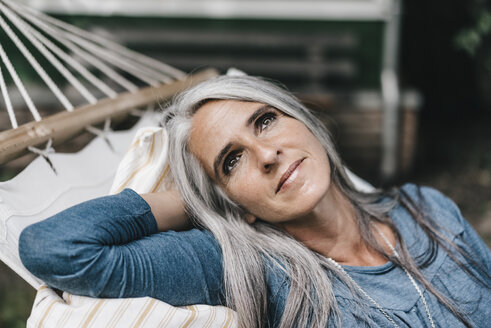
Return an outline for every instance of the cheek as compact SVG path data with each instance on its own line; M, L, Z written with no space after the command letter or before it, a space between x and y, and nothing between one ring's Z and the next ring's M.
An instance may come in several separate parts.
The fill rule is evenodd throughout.
M267 191L261 188L261 183L251 174L246 177L237 177L229 181L225 191L230 198L245 208L249 212L257 216L261 216L263 214L266 207Z
M321 166L324 170L318 170L311 180L306 183L300 192L301 197L300 204L304 207L313 209L320 200L326 195L329 188L331 184L330 177L330 170L328 165L326 166Z

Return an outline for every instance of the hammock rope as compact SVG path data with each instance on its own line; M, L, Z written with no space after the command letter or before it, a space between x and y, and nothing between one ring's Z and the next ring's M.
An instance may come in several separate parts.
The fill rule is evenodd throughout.
M160 84L158 80L149 72L145 69L140 67L135 63L131 64L117 57L117 54L110 53L102 48L83 39L82 38L64 33L66 35L67 39L82 46L93 54L98 55L102 59L109 63L111 63L116 67L122 70L130 73L142 81L149 85L156 86ZM167 80L162 82L170 82L170 79L165 79Z
M49 155L55 153L55 149L52 146L52 139L50 138L47 143L45 149L40 149L33 146L29 146L28 149L32 152L40 156L46 160L50 167L57 176L57 171L50 158Z
M12 126L14 129L18 127L18 125L13 108L8 91L6 86L1 67L0 68L0 86L2 94L6 107Z
M73 110L74 106L70 102L38 62L24 44L13 31L3 18L0 15L0 25L5 32L14 43L24 56L29 62L33 68L38 74L49 88L55 95L65 108L69 111ZM0 2L0 11L4 12L3 11L3 6Z
M89 71L87 68L82 65L71 56L70 56L52 42L37 31L25 24L29 31L33 35L46 47L68 64L94 86L103 93L107 96L112 98L117 96L117 92L112 89L106 84ZM80 93L84 93L80 89L85 88L76 78L72 84ZM86 97L90 103L95 103L98 99L92 100L88 99L94 96L91 95L91 97ZM70 75L71 73L64 66L63 69L67 70ZM78 84L82 85L81 86L79 90Z
M0 43L0 56L9 73L20 92L25 102L33 116L36 121L40 121L41 117L37 109L29 95L26 90L24 85L18 75L10 60ZM17 122L14 115L10 118L13 129L18 127Z
M139 89L138 87L106 64L101 61L98 57L84 50L75 43L68 39L68 34L56 27L44 21L37 16L32 14L30 10L23 11L18 7L14 5L18 14L28 21L33 25L37 27L52 38L60 43L77 55L77 59L95 67L105 74L111 80L116 82L127 90L133 92ZM115 91L111 89L111 97L114 97L118 94L114 95Z
M10 10L0 3L0 9L23 34L45 57L79 92L89 103L94 104L97 102L97 98L93 96L87 88L78 80L73 75L52 53L48 51L44 44L39 41L39 38L36 38L37 32L19 19L19 17ZM61 90L57 86L57 93L63 94ZM69 108L66 109L70 111L73 110L73 105Z
M91 65L103 73L111 80L118 84L128 91L133 92L139 89L138 87L102 61L88 52L82 49L64 37L64 35L52 27L32 16L24 15L41 29L66 47L74 53L78 59ZM113 98L117 96L117 92L108 87Z
M28 12L37 17L41 20L47 23L76 35L104 46L104 48L110 49L121 57L125 57L133 63L137 62L148 67L154 71L156 70L167 76L169 76L179 80L183 79L187 76L183 71L164 63L122 46L114 42L99 35L91 33L62 21L35 10L25 5L8 0L3 0L11 5L21 9L21 12L26 13Z
M59 31L63 31L67 38L78 44L82 44L94 53L108 60L113 64L115 59L121 69L129 69L131 73L146 79L146 83L152 85L151 81L147 77L152 77L158 81L166 83L170 82L174 79L182 79L185 75L182 71L143 55L123 47L111 41L83 30L41 13L35 11L31 8L17 4L18 8L23 7L22 12L28 15L27 12ZM11 5L12 1L4 0ZM146 75L140 75L143 71Z
M111 119L109 118L105 120L105 121L103 129L100 129L96 127L92 126L87 126L85 129L89 132L93 134L102 138L106 143L111 150L114 151L114 148L110 141L108 137L108 134L112 132L112 129L110 128L111 124Z

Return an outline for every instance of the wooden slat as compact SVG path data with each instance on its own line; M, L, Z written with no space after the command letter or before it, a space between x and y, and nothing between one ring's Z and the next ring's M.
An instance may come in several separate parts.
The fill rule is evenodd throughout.
M119 117L126 114L136 108L164 100L183 90L215 76L219 73L214 69L208 69L190 76L185 79L156 87L149 87L141 89L136 92L130 92L124 93L113 99L104 99L93 105L89 105L83 106L71 112L62 112L49 116L38 122L31 122L14 129L6 131L0 133L0 165L21 156L26 153L28 146L38 146L45 143L51 138L55 144L59 143L72 137L83 131L86 126L93 125L103 122L108 117Z
M236 67L246 72L251 73L259 74L263 76L287 76L302 77L314 74L318 77L334 76L339 78L350 79L355 78L356 72L356 67L352 62L346 59L334 59L330 61L320 62L313 62L305 60L300 61L295 59L285 59L279 58L273 59L253 57L245 58L233 58L229 56L207 55L194 54L192 55L165 55L165 61L177 67L189 68L196 67L197 63L207 63L209 66L226 68L231 67ZM158 58L158 56L152 56Z
M200 28L174 29L153 27L144 27L132 26L131 28L122 26L114 27L103 27L109 31L112 36L122 44L141 45L156 44L175 45L199 47L223 47L258 48L293 48L297 47L306 48L314 46L332 49L337 49L352 50L357 46L358 40L352 33L346 32L339 32L327 33L323 30L316 33L307 33L303 32L293 33L288 33L273 31L265 31L259 34L257 31L241 30L213 30Z

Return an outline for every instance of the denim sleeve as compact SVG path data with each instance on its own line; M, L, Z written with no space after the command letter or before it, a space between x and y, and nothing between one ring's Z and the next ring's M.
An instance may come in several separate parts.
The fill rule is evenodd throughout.
M148 204L136 193L128 188L119 194L99 198L76 205L49 218L24 229L19 239L19 252L21 260L28 270L51 286L75 294L97 297L139 297L148 296L159 299L175 306L200 303L214 305L223 304L223 277L221 249L210 232L195 229L183 232L170 231L159 234L155 219Z
M491 272L491 252L482 239L475 230L470 224L462 215L460 210L454 202L448 198L442 195L446 200L448 208L452 210L455 216L459 221L463 227L462 239L465 243L472 251L471 256L473 256L477 262L482 265L486 272Z
M450 215L445 216L445 220L441 219L438 223L443 226L443 228L451 230L458 233L463 244L456 240L457 244L465 249L469 250L470 255L481 265L486 272L491 272L491 252L484 242L474 229L464 217L456 204L450 199L435 189L427 187L423 187L421 188L423 196L428 203L433 204L432 207L437 208L441 211L447 211Z

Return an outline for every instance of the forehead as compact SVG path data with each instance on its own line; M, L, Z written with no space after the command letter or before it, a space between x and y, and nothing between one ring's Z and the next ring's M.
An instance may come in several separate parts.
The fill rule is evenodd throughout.
M196 112L192 119L192 124L191 133L189 141L189 149L200 161L209 175L213 177L213 161L223 147L229 142L233 142L240 134L245 132L247 121L252 113L264 104L259 103L231 100L219 100L208 102L200 108Z

